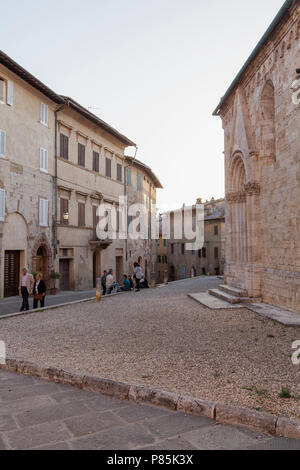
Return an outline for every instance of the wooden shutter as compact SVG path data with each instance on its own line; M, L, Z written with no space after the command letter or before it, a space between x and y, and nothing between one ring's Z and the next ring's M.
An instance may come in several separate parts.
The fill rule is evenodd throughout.
M78 226L83 227L85 226L85 204L83 203L78 203Z
M43 103L41 103L40 108L40 120L42 124L48 125L48 107Z
M0 156L5 157L6 149L6 132L2 130L0 130Z
M117 164L117 180L121 182L122 180L122 166L121 164Z
M68 144L69 138L65 135L61 133L60 136L60 157L65 159L68 160Z
M4 102L4 91L5 87L4 84L4 80L0 79L0 101L3 102Z
M40 148L40 170L47 172L48 172L48 151L42 148Z
M111 159L106 157L106 176L111 178Z
M99 153L94 151L93 154L93 171L100 173L99 172Z
M0 190L0 221L2 221L2 223L5 219L5 190L1 189Z
M39 215L40 225L40 226L47 227L48 225L48 200L42 199L40 199Z
M11 106L13 106L13 91L14 93L13 82L11 81L7 81L7 104Z
M85 167L85 146L79 143L78 144L78 165Z

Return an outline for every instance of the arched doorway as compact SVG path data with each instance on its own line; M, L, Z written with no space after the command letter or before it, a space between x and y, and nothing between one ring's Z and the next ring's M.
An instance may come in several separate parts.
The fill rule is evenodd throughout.
M248 249L247 206L245 186L246 184L246 172L244 163L241 154L237 154L233 157L231 169L231 194L229 199L231 203L230 210L231 253L231 260L240 263L246 263L248 259Z
M169 274L169 281L171 282L175 281L175 268L173 265L170 267Z
M41 273L43 279L48 285L49 281L52 259L51 249L47 237L43 233L37 240L34 246L32 253L32 271Z

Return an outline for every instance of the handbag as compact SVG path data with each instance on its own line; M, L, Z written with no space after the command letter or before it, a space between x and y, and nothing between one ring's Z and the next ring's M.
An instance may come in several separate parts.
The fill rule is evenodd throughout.
M43 298L43 295L41 294L34 294L34 300L39 300L40 302Z

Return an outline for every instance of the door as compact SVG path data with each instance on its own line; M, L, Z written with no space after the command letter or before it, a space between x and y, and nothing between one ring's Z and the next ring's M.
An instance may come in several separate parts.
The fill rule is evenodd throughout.
M96 279L101 277L100 256L100 252L99 251L95 251L93 254L93 287L96 288L97 281L98 280Z
M116 279L119 284L122 284L123 282L123 257L118 256L117 258L116 256Z
M70 290L70 264L68 259L61 259L59 263L61 277L60 280L60 289L63 290Z
M20 251L5 251L4 275L4 297L10 297L18 295L19 291L20 267Z

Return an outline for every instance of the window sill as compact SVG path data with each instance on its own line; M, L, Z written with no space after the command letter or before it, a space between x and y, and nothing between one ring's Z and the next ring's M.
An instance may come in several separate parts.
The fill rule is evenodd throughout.
M43 125L45 127L49 129L49 127L48 123L47 123L40 121L38 122Z
M40 168L40 172L44 173L45 174L49 174L49 172L50 171L46 170Z

